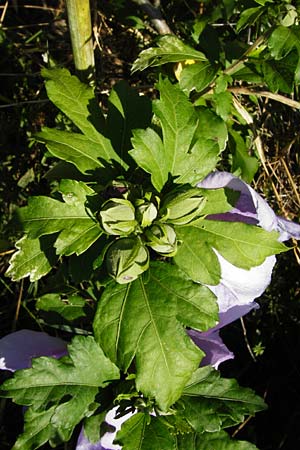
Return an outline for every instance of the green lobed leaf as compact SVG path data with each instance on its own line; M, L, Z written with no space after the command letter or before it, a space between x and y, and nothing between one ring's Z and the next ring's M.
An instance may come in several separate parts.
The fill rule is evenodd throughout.
M253 25L266 10L266 8L262 6L257 7L249 8L241 12L240 17L237 24L237 30L238 32L244 29Z
M42 296L37 299L36 304L36 309L48 312L53 312L60 315L60 316L69 321L72 321L81 317L85 317L84 307L86 304L86 300L78 295L71 295L66 298L62 298L60 294L53 293L49 293Z
M252 414L258 411L265 409L266 405L262 398L258 396L249 388L240 387L235 379L229 379L220 377L220 372L214 369L210 366L204 366L206 367L199 368L195 371L183 390L183 396L194 397L202 397L212 399L216 399L225 402L234 402L239 403L244 406L248 414Z
M187 325L200 330L205 330L215 325L218 319L218 311L216 300L206 288L185 279L177 268L169 264L156 262L151 265L148 282L144 284L143 277L125 286L114 284L107 286L99 302L94 324L95 337L109 358L117 364L122 370L127 371L134 357L137 371L136 380L137 388L146 396L154 397L161 408L165 410L180 397L182 389L192 373L197 367L203 354L192 342L185 332L181 324Z
M134 159L146 172L151 174L151 181L154 187L155 187L159 193L168 179L168 175L169 171L166 162L166 149L159 135L151 128L147 128L146 130L134 130L132 141L133 150L129 151L129 153Z
M57 259L53 245L54 245L55 237L51 236L44 236L40 238L30 239L25 235L19 240L16 243L17 252L15 252L10 260L9 267L6 272L6 276L11 277L13 281L17 281L25 277L29 276L31 282L37 281L45 275L50 272Z
M178 37L171 35L167 35L160 38L157 43L158 47L152 47L141 52L138 58L134 63L132 67L132 72L139 70L143 70L149 67L159 66L168 63L184 61L189 59L197 61L208 61L204 54L183 43Z
M54 358L43 357L32 360L32 368L23 370L17 371L12 379L7 380L2 386L2 396L12 398L15 403L28 406L27 417L28 424L15 449L29 450L37 448L47 439L52 446L59 442L69 440L76 425L85 417L90 415L97 406L95 399L98 390L119 377L119 372L117 368L103 353L92 337L76 336L68 347L69 356L58 360Z
M63 68L59 68L49 69L43 68L41 72L46 81L45 83L48 97L65 115L69 117L74 124L88 137L96 139L98 134L103 131L104 123L104 118L100 108L97 104L93 88L82 82L75 76L71 75L67 69Z
M120 163L123 167L127 167L114 150L109 140L103 136L104 126L104 118L97 104L94 93L92 88L83 83L81 83L77 77L71 75L67 69L47 69L43 68L42 74L46 80L46 88L48 97L63 113L67 115L86 137L100 148L103 156L106 162L113 160Z
M227 129L225 122L213 112L207 108L201 107L196 108L198 124L192 143L193 147L190 149L188 154L182 154L178 166L178 171L179 175L175 182L180 183L188 183L195 184L205 178L208 174L214 170L218 162L220 153L224 150L228 138Z
M179 84L182 90L188 93L194 90L199 92L206 88L213 80L216 74L216 69L208 62L198 62L197 64L189 65L184 67L180 75Z
M244 140L240 134L234 130L230 130L230 134L229 145L232 156L232 172L238 176L240 176L245 182L250 183L253 179L258 169L259 165L258 159L254 156L250 156L249 149Z
M266 405L261 397L257 396L251 389L239 386L235 379L228 379L220 377L220 373L209 366L196 370L184 390L183 395L178 402L180 414L185 418L195 431L200 433L207 432L215 432L227 427L232 426L244 421L246 415L253 415L257 412L265 409Z
M41 132L36 134L35 137L40 141L46 144L48 151L54 156L75 165L79 171L86 174L106 166L105 163L109 158L107 154L107 148L111 145L109 140L102 135L101 142L99 137L98 142L94 142L84 135L76 133L67 132L48 128L45 127Z
M176 230L177 237L181 243L174 258L175 263L193 280L210 285L216 285L219 283L221 276L221 269L217 257L210 244L202 238L202 236L198 231L198 229L191 227L177 227Z
M256 446L248 442L244 441L238 441L230 438L230 436L225 431L221 431L216 433L201 433L203 434L193 433L176 436L176 450L242 450L258 450Z
M167 425L160 417L154 417L144 413L137 413L122 424L121 430L117 434L115 442L122 445L122 450L175 450L175 437L171 434Z
M262 68L264 76L265 81L272 92L278 92L278 90L285 93L290 94L292 93L294 86L294 75L296 67L295 65L290 66L288 58L284 58L280 60L269 60L262 62Z
M47 443L50 440L57 440L59 443L59 438L55 438L53 431L53 428L51 424L51 418L55 410L54 406L45 411L36 411L32 409L27 409L24 415L24 421L25 421L23 433L20 435L11 450L34 450L41 447L42 445Z
M167 80L161 80L158 85L160 92L160 99L154 103L154 112L161 124L163 138L163 142L158 134L151 129L135 131L132 143L134 148L129 153L142 168L151 175L153 184L159 192L167 180L169 174L177 178L176 183L189 183L194 184L202 179L216 167L219 153L224 149L227 138L227 132L225 123L213 113L203 108L196 109L177 85L173 85Z
M287 250L286 246L278 241L278 233L274 231L268 232L258 227L242 223L236 223L221 221L207 220L203 219L195 222L190 226L180 227L176 228L178 239L182 240L182 244L178 249L175 259L176 264L190 276L192 280L206 284L217 285L220 279L220 265L213 249L217 250L222 256L232 264L238 267L248 270L252 267L262 264L266 257L272 255L280 253Z
M204 215L208 215L224 213L229 212L233 207L238 199L240 195L237 191L225 188L211 189L199 188L199 195L203 195L206 199L205 204L201 212Z
M296 27L289 27L289 28L282 26L278 26L272 33L268 40L268 46L272 56L276 59L280 59L284 57L288 54L296 47L299 53L300 47L300 38L299 27L295 26Z
M177 411L177 415L182 414L182 418L184 418L190 425L192 429L198 433L211 432L209 433L220 431L222 427L222 415L226 414L224 406L222 412L222 406L220 403L210 399L200 398L188 398L184 396L180 398L179 404L182 409Z
M233 97L231 93L227 91L223 92L219 92L215 93L212 95L212 99L216 112L222 119L222 120L227 121L229 118L232 111L232 101Z
M70 255L74 253L79 255L89 248L101 235L102 231L97 221L91 217L86 208L87 196L94 194L94 191L82 182L78 182L74 180L62 180L60 184L60 190L63 195L64 202L59 201L49 197L39 196L29 198L28 206L21 208L18 213L18 217L23 228L30 238L34 239L41 236L60 232L56 240L55 245L58 254Z

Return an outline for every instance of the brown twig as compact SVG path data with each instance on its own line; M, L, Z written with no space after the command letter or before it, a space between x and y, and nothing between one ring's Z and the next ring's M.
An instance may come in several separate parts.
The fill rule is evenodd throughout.
M21 304L23 294L24 280L25 279L22 279L20 284L20 288L18 297L17 301L16 310L12 326L12 332L14 332L16 330L17 322L18 321Z
M50 25L50 22L43 22L41 23L32 24L20 25L14 26L2 27L2 28L4 31L20 29L25 29L35 27L45 27Z
M44 100L34 100L24 101L13 103L8 104L4 105L0 105L0 109L12 107L18 107L29 104L34 104L47 103L50 101L46 99Z
M7 250L3 252L0 253L0 257L3 256L10 254L15 252L15 249L10 249L12 250Z
M62 12L63 10L59 8L54 8L45 6L31 5L18 5L18 8L33 9L43 10L48 11L58 12ZM6 5L0 5L0 9L10 8L14 8L15 10L15 6L13 5L8 5L6 8ZM7 1L6 3L8 4L8 0Z
M8 6L8 0L7 0L3 8L3 9L0 20L0 24L1 26L4 21L6 13Z
M283 166L285 170L290 183L296 197L299 205L300 205L300 198L297 187L293 179L286 163L284 159L282 157L281 160ZM295 137L294 142L296 139Z
M247 331L245 326L243 318L241 316L240 320L242 328L245 341L247 348L249 352L249 353L255 363L257 361L255 356L250 345L247 335Z
M280 94L277 94L266 91L251 89L243 87L232 87L227 89L234 94L249 95L247 96L252 95L264 97L274 100L296 109L300 109L300 102L290 99Z
M250 416L242 422L237 429L233 432L232 437L233 438L241 431L254 416Z

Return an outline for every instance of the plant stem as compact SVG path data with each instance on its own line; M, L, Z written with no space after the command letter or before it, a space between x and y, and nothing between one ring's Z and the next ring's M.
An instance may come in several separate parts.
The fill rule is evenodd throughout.
M93 46L92 36L91 17L89 0L66 0L67 9L69 26L72 46L75 68L81 80L89 83L93 83L95 66Z

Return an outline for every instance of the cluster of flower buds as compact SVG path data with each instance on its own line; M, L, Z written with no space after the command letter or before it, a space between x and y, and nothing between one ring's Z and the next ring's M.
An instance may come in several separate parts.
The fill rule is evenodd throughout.
M110 235L121 236L127 236L135 232L135 230L138 224L135 218L135 209L130 201L122 198L111 198L103 204L100 213L101 223L103 228L106 233Z
M132 237L123 237L116 240L109 246L106 255L106 263L109 274L120 284L128 283L138 278L138 276L148 269L149 265L149 253L147 249L143 244L140 237L134 236Z
M165 257L172 257L176 254L178 244L174 226L183 226L189 224L200 217L206 201L205 197L199 194L199 189L185 186L181 186L165 196L162 201L152 193L148 193L132 201L133 194L127 184L125 192L120 192L120 197L113 197L104 202L99 213L99 217L103 230L109 235L117 237L109 246L106 255L106 263L108 272L118 283L123 284L133 281L149 267L149 253L147 246L157 253Z
M161 255L171 257L175 255L177 251L177 242L176 233L173 227L167 224L158 222L155 223L145 231L145 241L146 245L150 247L155 251Z

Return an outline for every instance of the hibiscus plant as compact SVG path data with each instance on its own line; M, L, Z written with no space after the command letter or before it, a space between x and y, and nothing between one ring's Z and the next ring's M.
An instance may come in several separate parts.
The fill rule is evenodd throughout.
M156 86L158 98L152 101L122 82L114 86L109 96L107 112L103 114L95 99L93 89L83 84L65 69L44 69L43 74L49 99L74 123L73 131L45 128L36 137L48 149L48 156L61 159L47 174L52 183L51 196L32 196L26 206L19 209L16 219L21 235L6 274L16 281L29 276L31 283L40 280L36 306L48 330L73 325L69 338L54 337L40 331L20 330L0 340L1 369L16 372L2 386L1 395L24 407L24 432L16 441L13 450L34 450L49 442L52 448L76 436L77 450L116 449L132 450L255 449L253 444L232 439L226 430L266 407L264 401L251 390L240 386L234 379L223 378L218 370L219 364L234 356L219 337L219 329L259 306L254 301L269 285L276 254L289 250L282 242L292 237L300 239L300 227L277 216L267 204L248 184L230 173L216 170L228 140L228 127L222 116L205 104L193 103L179 84L161 76ZM195 51L190 56L203 64L203 55Z

